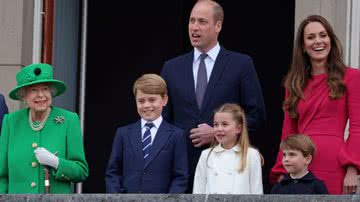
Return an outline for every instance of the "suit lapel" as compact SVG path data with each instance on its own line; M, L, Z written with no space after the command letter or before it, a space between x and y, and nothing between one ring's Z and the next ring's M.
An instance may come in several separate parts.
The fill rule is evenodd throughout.
M216 59L207 87L205 93L201 110L201 112L203 112L208 104L212 94L225 68L226 64L228 60L227 55L229 54L227 50L222 47L221 47L220 51Z
M171 134L170 129L166 121L164 120L163 120L157 132L154 140L150 150L149 156L148 156L146 161L145 162L144 168L146 168L150 163L158 154L161 150L162 148L168 140Z
M131 128L129 128L127 135L130 140L131 145L133 149L133 151L137 159L141 160L143 162L142 142L141 131L141 121L137 121Z
M188 97L190 100L192 104L192 107L194 107L195 111L199 111L199 110L196 99L194 80L195 79L193 73L193 65L194 51L191 51L186 57L184 61L183 67L184 71L184 76L178 78L184 79L184 82L182 83L184 87L189 94Z

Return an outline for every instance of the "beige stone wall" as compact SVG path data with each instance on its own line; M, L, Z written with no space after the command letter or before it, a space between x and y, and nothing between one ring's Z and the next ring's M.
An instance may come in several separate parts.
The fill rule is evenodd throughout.
M18 109L20 108L20 104L18 101L14 101L10 99L9 100L8 94L11 89L15 86L16 86L16 82L15 77L17 72L20 68L20 66L18 65L11 66L7 66L3 64L1 64L0 67L0 92L4 95L9 111L13 111Z
M8 98L8 94L11 89L16 86L16 81L15 77L17 72L24 66L30 64L32 60L33 20L34 0L0 0L0 45L0 92L5 96L10 112L20 108L20 102L11 100Z

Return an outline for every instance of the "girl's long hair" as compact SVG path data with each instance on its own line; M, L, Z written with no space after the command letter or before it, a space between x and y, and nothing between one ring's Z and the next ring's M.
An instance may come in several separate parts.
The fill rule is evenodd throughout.
M240 162L240 167L239 171L240 173L244 171L246 167L247 161L247 153L248 149L251 145L250 144L247 126L246 122L246 118L244 110L238 105L236 104L227 103L220 106L216 111L215 109L215 113L228 113L232 114L233 118L238 125L239 123L242 127L241 133L238 136L237 144L240 148L240 152L236 153L241 156L240 157L241 161ZM216 140L215 137L210 150L210 151L207 157L207 161L213 149L219 144Z
M342 47L330 24L324 17L317 15L311 15L301 22L298 29L294 46L291 66L284 80L284 85L288 92L288 97L283 104L283 109L289 113L290 117L294 118L298 118L297 106L300 99L305 99L303 92L304 87L311 76L311 64L309 55L303 50L304 42L304 30L307 25L312 22L318 22L324 27L330 39L331 49L328 56L327 63L328 72L327 83L330 90L329 95L330 99L337 99L343 96L346 90L346 87L343 81L345 70L345 65L343 61L343 54Z

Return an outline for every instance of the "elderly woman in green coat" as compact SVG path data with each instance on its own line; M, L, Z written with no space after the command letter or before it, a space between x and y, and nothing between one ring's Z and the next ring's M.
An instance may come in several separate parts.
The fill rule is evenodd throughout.
M79 119L77 114L63 109L52 106L52 98L62 94L66 89L65 83L53 79L52 67L47 64L32 64L21 69L16 77L17 81L17 86L8 94L11 99L24 101L28 107L24 109L5 115L3 122L0 139L0 193L45 193L45 189L50 183L50 193L71 193L72 189L71 182L80 182L85 180L88 175L88 166L85 158ZM49 169L48 176L49 180L45 179L44 168Z

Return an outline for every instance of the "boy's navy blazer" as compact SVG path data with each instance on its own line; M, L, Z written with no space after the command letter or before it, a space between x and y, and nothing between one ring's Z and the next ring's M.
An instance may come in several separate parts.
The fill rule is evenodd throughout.
M115 136L111 155L109 160L105 178L106 184L106 191L109 193L181 193L186 192L188 180L188 165L186 143L186 138L182 130L170 124L163 119L154 139L151 148L149 155L145 162L143 158L142 143L141 121L117 129Z
M8 113L8 109L4 99L3 95L0 94L0 130L1 132L2 121L5 114Z

